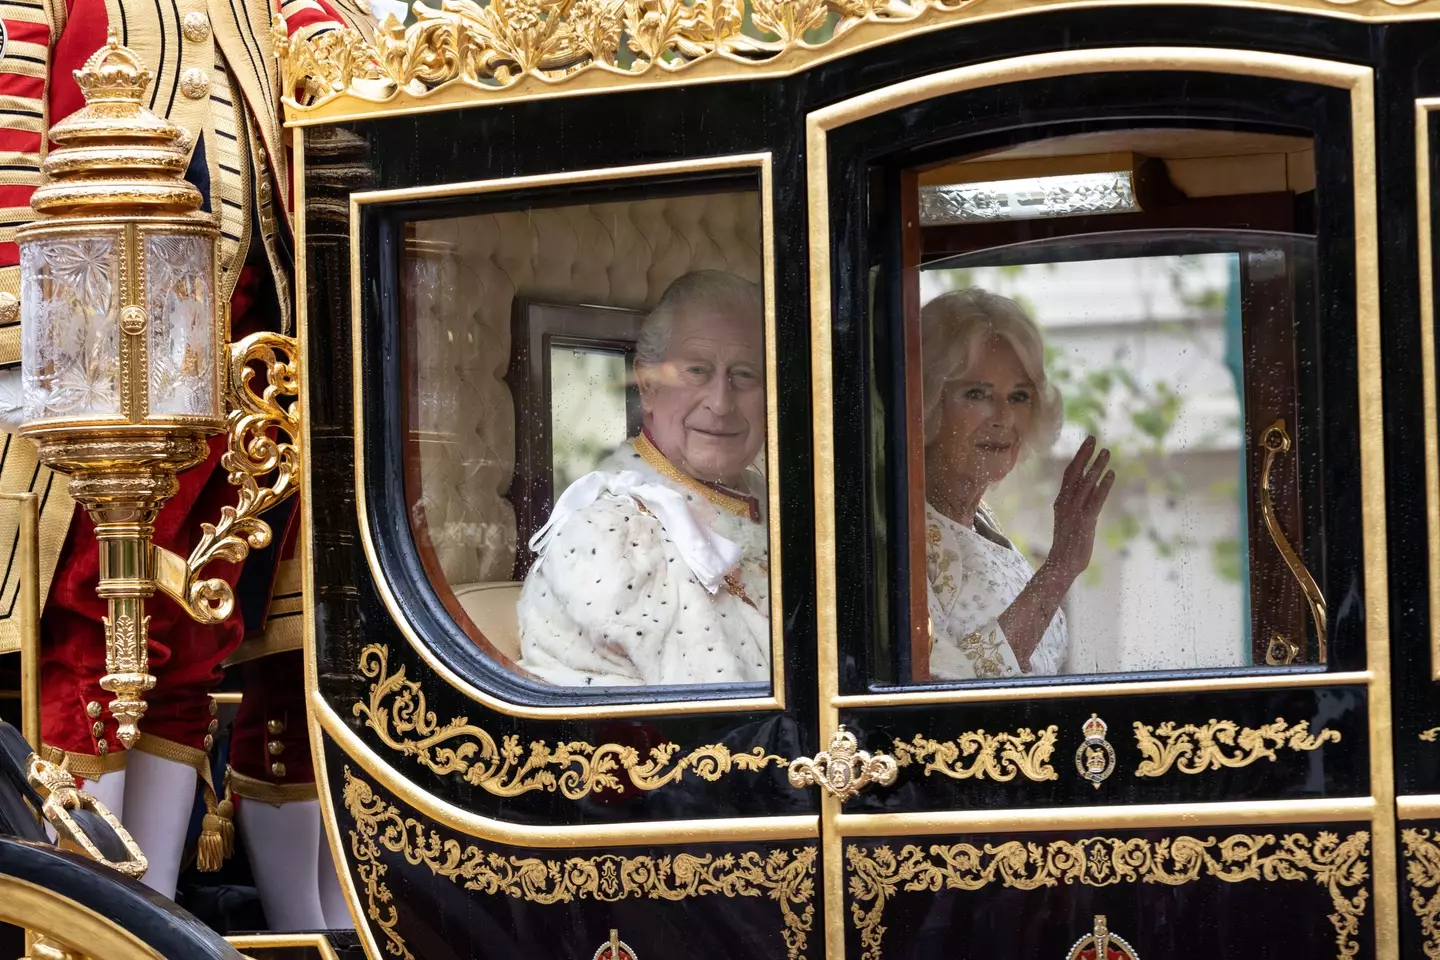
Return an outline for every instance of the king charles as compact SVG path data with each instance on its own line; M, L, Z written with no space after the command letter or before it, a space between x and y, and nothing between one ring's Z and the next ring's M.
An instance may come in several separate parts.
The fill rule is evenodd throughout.
M637 345L635 370L643 414L643 430L561 495L548 522L530 542L538 557L524 583L518 606L523 668L544 680L563 685L711 684L766 680L770 672L768 543L763 477L754 465L765 444L765 372L762 300L757 285L722 271L695 271L673 281L645 321Z

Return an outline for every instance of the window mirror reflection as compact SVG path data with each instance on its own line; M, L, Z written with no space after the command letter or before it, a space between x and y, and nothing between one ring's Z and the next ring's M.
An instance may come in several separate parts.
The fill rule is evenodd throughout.
M762 287L762 208L755 176L606 193L587 203L544 204L409 223L402 276L408 381L407 488L417 546L442 602L483 652L509 669L540 682L568 687L768 683L771 675L766 357L768 321Z
M907 330L908 436L923 446L923 470L911 468L909 536L924 545L912 548L910 680L952 681L1324 662L1324 602L1318 579L1318 470L1306 475L1299 455L1311 433L1306 332L1313 330L1313 179L1308 141L1292 137L1170 130L1168 141L1139 130L1106 134L1106 144L1145 147L1152 152L1090 155L1094 138L1067 138L902 174L902 188L918 191L919 229L902 246L909 257L897 297Z

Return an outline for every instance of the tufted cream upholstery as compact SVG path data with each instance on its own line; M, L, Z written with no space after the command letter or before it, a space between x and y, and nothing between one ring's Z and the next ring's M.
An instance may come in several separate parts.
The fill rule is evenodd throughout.
M724 269L758 282L761 278L761 208L757 193L728 193L530 210L420 223L416 237L454 246L445 281L420 294L409 315L419 318L413 336L419 407L434 406L421 425L418 476L420 492L411 521L423 521L441 571L458 593L467 585L510 580L514 576L516 525L509 494L516 458L514 406L504 375L510 363L512 306L516 297L633 308L652 307L670 281L693 269ZM512 644L496 637L502 653Z

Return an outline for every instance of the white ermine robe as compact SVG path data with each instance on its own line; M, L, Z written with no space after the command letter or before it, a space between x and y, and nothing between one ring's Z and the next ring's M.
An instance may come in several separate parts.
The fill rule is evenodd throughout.
M1000 532L983 506L975 515L975 529L963 527L927 504L926 516L928 603L932 634L930 672L933 679L961 679L1007 677L1027 675L1055 675L1063 668L1068 644L1068 633L1063 611L1057 611L1031 657L1031 670L1023 672L997 620L1027 585L1035 572L1028 561Z
M540 555L526 578L518 604L522 667L544 680L563 685L705 684L768 680L770 673L768 539L762 497L732 496L682 474L643 435L623 444L592 473L576 481L557 501L551 520L531 543ZM754 489L764 489L757 475Z

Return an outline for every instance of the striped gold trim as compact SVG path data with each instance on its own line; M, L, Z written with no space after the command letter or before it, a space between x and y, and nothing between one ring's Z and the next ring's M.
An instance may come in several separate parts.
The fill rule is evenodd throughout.
M173 762L192 767L204 777L208 777L209 769L209 758L206 751L145 732L133 749Z
M245 639L230 657L223 662L222 666L228 667L275 654L302 649L303 643L303 614L298 610L294 612L268 618L264 630Z
M102 756L69 752L45 743L40 750L40 758L55 764L80 779L88 781L97 781L106 773L123 770L127 767L127 751L118 746L114 751Z
M318 800L318 791L315 782L277 784L244 775L230 768L228 774L231 791L236 795L249 800L275 805L296 802Z

